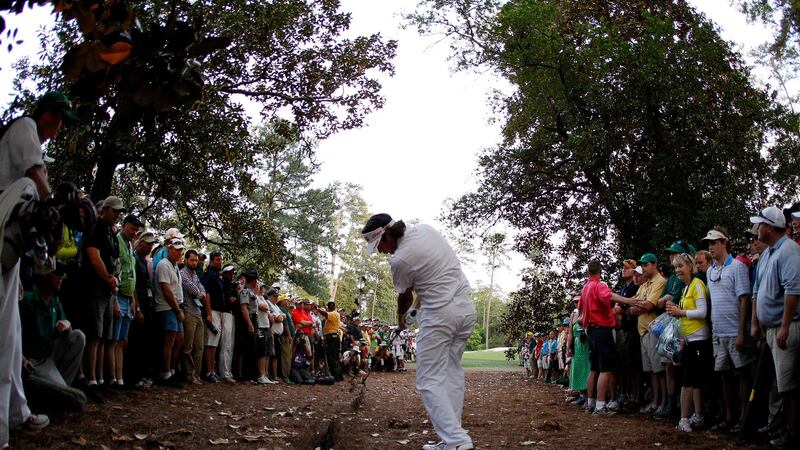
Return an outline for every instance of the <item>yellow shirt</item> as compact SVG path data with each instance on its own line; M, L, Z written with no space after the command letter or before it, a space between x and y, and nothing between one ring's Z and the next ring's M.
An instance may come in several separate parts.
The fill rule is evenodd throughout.
M706 287L702 280L698 278L694 278L688 286L684 288L682 296L680 300L680 308L689 311L697 309L697 300L704 299L707 303ZM679 318L679 325L682 336L687 337L701 330L706 327L706 323L705 318L693 319L686 317Z
M339 332L340 324L340 316L338 312L334 311L329 311L323 329L323 335L326 335Z
M642 284L639 288L636 295L636 299L645 299L649 301L655 306L657 305L666 284L666 279L657 272L654 277ZM648 331L649 324L658 316L654 309L653 311L639 315L638 318L638 329L640 336L644 336Z

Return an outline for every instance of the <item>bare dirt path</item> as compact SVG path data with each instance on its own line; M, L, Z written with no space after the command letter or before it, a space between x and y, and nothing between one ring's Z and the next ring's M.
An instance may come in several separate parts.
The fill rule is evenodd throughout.
M375 373L370 376L363 391L360 384L345 382L330 386L294 386L280 385L258 386L249 384L193 386L182 390L156 387L118 396L101 405L89 405L84 413L53 417L51 425L41 432L13 431L11 444L14 449L140 448L297 449L331 448L340 449L419 449L424 443L438 441L415 390L413 370L406 373ZM728 448L736 446L731 437L706 431L679 435L672 422L657 422L635 415L621 415L614 417L593 417L565 404L562 390L556 386L524 381L520 372L468 371L464 423L479 449L574 448L699 448Z

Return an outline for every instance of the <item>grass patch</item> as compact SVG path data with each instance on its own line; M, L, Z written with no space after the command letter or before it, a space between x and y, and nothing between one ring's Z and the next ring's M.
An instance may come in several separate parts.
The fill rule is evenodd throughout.
M495 370L523 370L519 365L519 360L514 360L508 361L505 356L505 352L501 351L488 351L484 350L482 351L465 352L462 359L462 366L466 369Z

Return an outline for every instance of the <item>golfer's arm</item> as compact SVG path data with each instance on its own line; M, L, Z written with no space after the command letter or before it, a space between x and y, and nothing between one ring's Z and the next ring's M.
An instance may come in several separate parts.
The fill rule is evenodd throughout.
M414 287L409 287L406 291L398 295L397 301L398 303L398 314L401 315L406 313L409 309L413 303L413 296L412 292Z
M611 300L613 302L624 304L631 306L636 306L637 302L635 299L629 299L618 294L614 293L612 293Z

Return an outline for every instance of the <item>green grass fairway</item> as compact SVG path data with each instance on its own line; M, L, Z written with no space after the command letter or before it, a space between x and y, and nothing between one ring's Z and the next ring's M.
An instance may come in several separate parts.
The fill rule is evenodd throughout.
M484 350L482 351L465 352L462 359L462 366L466 369L491 370L523 370L519 365L519 360L506 361L505 351L488 351Z

